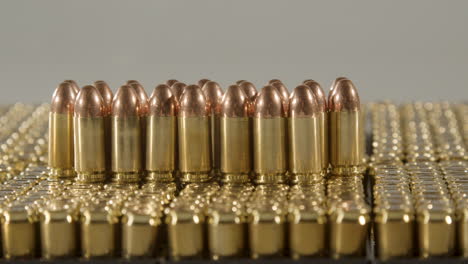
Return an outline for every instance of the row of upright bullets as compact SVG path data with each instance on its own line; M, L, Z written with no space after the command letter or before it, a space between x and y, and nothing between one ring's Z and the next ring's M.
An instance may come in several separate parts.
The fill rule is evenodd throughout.
M327 99L320 85L311 79L295 88L291 95L280 80L271 80L258 94L253 83L245 81L229 86L225 93L216 82L204 80L198 85L188 85L172 80L157 86L149 98L139 81L131 81L119 88L114 97L106 82L98 81L81 89L72 81L65 81L54 91L49 119L49 164L51 176L59 178L76 176L80 182L103 182L110 173L114 181L125 182L139 182L144 174L149 180L172 181L176 175L183 182L204 182L218 174L222 182L248 182L252 177L255 183L313 182L321 179L328 170L333 174L342 175L359 174L365 170L364 145L364 119L358 94L352 82L345 78L338 78L333 84Z
M372 115L373 149L370 166L374 184L373 190L377 255L382 259L417 256L426 258L431 257L451 256L457 254L468 257L467 245L468 237L465 233L467 220L465 214L466 208L464 182L468 176L468 159L463 139L466 135L462 134L463 130L459 126L453 110L456 106L445 103L417 103L403 105L400 109L393 103L376 103L370 107Z

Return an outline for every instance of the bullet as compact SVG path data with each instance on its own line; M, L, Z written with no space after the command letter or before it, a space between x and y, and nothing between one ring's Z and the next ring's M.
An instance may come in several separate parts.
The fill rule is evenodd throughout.
M289 97L290 95L288 90L284 84L280 81L275 81L270 83L271 86L275 87L278 91L283 101L284 107L285 112L288 112L289 101Z
M142 132L141 139L141 156L142 168L144 168L146 159L146 129L147 119L149 108L148 96L143 86L137 81L133 80L129 80L127 83L136 93L139 102L138 111L140 118L141 134Z
M78 94L80 90L80 88L76 81L72 80L66 80L63 82L68 83L72 86L72 87L76 94Z
M325 173L329 166L329 138L328 131L329 123L328 125L327 102L327 98L321 86L316 82L312 80L308 80L303 83L310 88L319 106L320 112L318 115L318 119L320 138L322 148L320 152L322 157L322 162Z
M187 182L196 182L209 180L210 173L212 166L210 120L210 107L208 102L199 86L195 85L188 85L185 89L180 101L180 107L178 115L178 125L179 169L181 173L182 181Z
M331 170L333 174L341 175L358 174L364 172L365 168L364 159L364 150L362 145L363 127L361 113L360 99L354 84L349 80L345 79L337 82L328 103L329 109L330 160Z
M289 147L289 171L292 183L300 183L307 182L312 183L320 181L324 177L325 171L324 165L322 158L323 143L320 137L320 117L322 112L316 98L309 87L305 85L298 85L295 89L290 99L290 103L288 123Z
M105 158L105 124L104 120L105 114L104 109L104 103L102 97L98 91L94 86L88 85L82 88L76 99L74 109L75 165L75 169L77 173L77 180L83 182L103 182L105 179L105 167L106 163Z
M251 133L249 118L249 100L241 88L236 85L230 85L226 92L221 103L220 116L220 166L223 182L248 182L251 169Z
M206 79L202 79L197 82L199 83L197 83L200 88L204 88L202 87L208 82L212 80Z
M111 138L111 116L113 97L113 93L112 91L105 81L95 81L94 85L101 95L103 99L105 112L104 121L105 146L106 173L109 173L111 170L111 143L112 145Z
M75 176L75 172L73 167L74 163L74 137L73 120L74 106L76 95L75 91L69 83L61 83L53 94L50 108L49 121L49 152L48 163L50 170L50 176L56 178L66 178Z
M180 101L182 95L186 86L188 86L184 83L181 82L177 82L170 86L173 94L178 101Z
M180 82L178 80L174 79L170 79L166 81L166 85L169 85L167 86L172 87L172 85L173 85L178 82Z
M349 80L345 77L339 77L334 80L333 81L328 94L328 98L329 100L332 96L333 94L333 90L334 91L337 84L339 82L343 80Z
M215 175L219 175L220 163L220 112L220 105L223 98L224 93L218 83L211 81L207 81L202 88L203 93L204 93L210 107L210 127L211 131L212 163L213 171Z
M146 163L147 179L159 181L172 181L174 178L174 173L176 169L177 126L177 119L178 103L169 86L162 83L155 88L150 99L149 115L147 121L147 128Z
M236 85L240 85L241 83L247 81L245 80L238 80L237 82L236 80Z
M245 81L238 86L244 91L249 101L249 115L250 117L253 115L254 109L254 105L256 97L258 93L256 87L251 82Z
M274 82L278 82L282 83L282 81L278 79L272 79L268 81L268 85L269 83L270 85L274 83Z
M286 116L282 99L278 91L273 86L267 85L262 90L257 97L255 103L255 109L253 115L254 161L255 183L281 183L287 180L286 128Z
M111 164L114 180L120 182L138 182L140 178L140 174L142 169L141 154L141 126L139 108L139 102L136 92L129 86L125 85L120 87L113 99L112 112L112 160Z

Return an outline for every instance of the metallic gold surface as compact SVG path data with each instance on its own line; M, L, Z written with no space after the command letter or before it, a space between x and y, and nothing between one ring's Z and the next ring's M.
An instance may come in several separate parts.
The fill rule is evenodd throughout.
M158 252L157 243L161 236L160 231L161 222L159 214L154 214L136 211L126 211L122 219L122 256L125 258L146 258L155 257Z
M82 210L81 217L81 251L84 258L115 257L117 254L118 244L120 239L119 234L120 228L118 215L114 215L103 208L86 208Z
M177 121L175 116L156 116L152 115L148 117L147 134L147 143L146 170L148 179L155 180L173 180L175 169L176 171L176 158L177 136Z
M245 220L243 216L232 212L224 212L214 209L208 213L207 222L208 249L212 259L216 260L222 258L242 257L244 255L247 248L247 233Z
M203 214L191 211L181 210L171 210L166 217L166 222L168 230L168 234L170 253L170 257L175 260L199 258L203 257L205 246L204 228L205 220Z
M283 214L267 213L259 211L252 211L249 217L249 241L251 257L254 259L280 257L285 254L286 244L286 218Z
M297 259L303 257L310 257L323 256L326 254L328 247L327 240L327 217L324 212L316 212L309 210L293 210L288 216L288 238L290 253L292 258Z
M126 118L112 117L112 169L114 180L126 182L134 182L139 181L142 168L141 165L141 148L140 139L141 135L140 130L140 117Z
M1 222L2 227L1 231L3 255L6 259L29 258L36 257L39 249L39 230L38 219L35 212L31 212L23 208L11 208L3 211Z
M438 210L425 210L418 212L416 217L418 225L418 237L419 255L424 258L446 256L450 256L454 255L456 247L455 245L456 239L456 223L453 215L449 212L444 212L444 210L436 211Z

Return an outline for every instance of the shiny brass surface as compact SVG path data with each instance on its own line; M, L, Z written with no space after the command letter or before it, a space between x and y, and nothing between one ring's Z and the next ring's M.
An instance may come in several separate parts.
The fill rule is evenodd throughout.
M133 212L125 212L122 221L122 256L125 258L144 258L155 257L158 252L158 247L157 243L161 236L160 231L161 223L159 215L150 215L140 212Z
M73 114L64 114L51 112L49 115L49 156L48 158L50 170L50 176L56 178L69 178L75 176L74 163L74 143Z
M166 217L166 222L168 231L169 247L169 253L171 258L175 260L184 259L195 259L203 257L203 255L205 248L205 233L204 229L205 221L204 215L200 213L176 209L169 212Z
M214 211L208 214L207 223L208 248L211 258L215 260L222 258L227 258L240 257L244 256L247 246L247 226L242 216L236 215L235 213Z
M255 259L262 258L282 257L285 253L286 245L286 220L284 215L272 213L265 214L262 212L253 211L249 217L249 227L248 225L250 251L251 257Z
M119 234L120 228L118 216L106 211L104 208L97 209L84 209L81 215L81 249L83 257L88 258L110 257L114 257L117 255L118 243L120 239Z
M152 116L148 116L146 148L147 147L146 165L147 177L153 180L164 180L168 181L173 180L175 169L176 171L176 158L177 136L177 118L174 116Z
M78 240L79 236L78 231L78 216L75 212L64 210L50 211L46 210L41 213L40 228L42 253L42 257L47 259L76 257L79 249L79 244Z
M141 154L140 147L141 149L140 117L130 117L124 118L116 117L112 117L112 169L114 180L126 182L135 182L139 181L142 168L141 165Z
M449 256L454 255L456 246L455 247L456 237L456 223L452 214L448 212L433 210L435 211L424 211L418 212L416 216L418 227L418 237L419 255L424 258L434 257Z
M295 210L288 215L288 238L290 253L292 258L297 259L304 257L312 257L323 256L327 253L328 247L327 240L328 242L327 231L327 216L323 213L305 210L303 211Z
M28 211L23 209L19 210L13 210L4 210L1 220L1 230L3 257L7 259L28 258L36 257L39 249L39 228L37 215Z

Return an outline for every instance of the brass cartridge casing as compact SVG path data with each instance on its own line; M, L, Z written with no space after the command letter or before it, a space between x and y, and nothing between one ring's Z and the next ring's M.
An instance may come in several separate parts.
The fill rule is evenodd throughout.
M265 86L256 98L254 115L253 120L253 136L254 140L253 144L254 152L254 169L255 175L253 180L257 183L281 183L287 181L287 160L286 137L286 116L282 99L276 89L271 86Z
M158 243L161 238L161 215L157 210L153 210L150 208L129 208L124 210L122 221L122 256L125 258L146 258L155 257L158 253Z
M456 247L455 248L456 238L456 224L453 213L450 208L434 208L432 209L417 210L416 216L418 228L418 239L419 253L420 257L426 258L433 257L450 256L454 255Z
M105 81L95 81L94 85L101 95L103 99L104 105L104 125L105 145L105 149L106 173L109 173L111 170L111 148L112 144L111 137L112 126L111 115L112 109L113 95L112 91Z
M103 182L105 178L106 161L105 160L106 155L105 148L105 138L104 105L102 97L94 86L89 85L82 88L76 99L74 111L75 111L74 119L75 165L75 169L77 173L77 180L83 182Z
M147 179L161 181L172 181L174 178L174 173L176 169L177 126L177 121L176 119L178 107L178 103L169 86L165 85L159 85L155 88L150 101L150 108L148 117L146 146L147 150L146 163Z
M329 100L329 123L330 128L329 132L330 138L330 157L331 173L339 175L345 175L362 173L365 169L364 158L364 150L362 144L363 128L359 97L355 88L351 81L345 79L337 82Z
M116 94L113 101L112 114L112 163L113 180L121 182L138 182L140 179L140 174L142 169L141 154L141 127L140 116L138 111L139 105L137 95L131 87L123 85Z
M105 209L104 205L100 206L91 206L83 208L81 214L81 246L82 256L86 258L110 257L114 257L117 255L118 243L120 239L119 234L120 229L119 220L119 215L115 212Z
M250 104L248 98L238 85L233 85L228 88L221 104L220 131L220 165L223 182L248 182L251 169L251 130L249 118L249 108Z
M39 247L39 226L38 217L35 211L24 207L11 207L3 210L1 222L2 227L1 231L3 255L5 259L28 258L33 258L37 255Z
M184 259L195 259L203 257L205 248L205 219L204 214L196 210L192 210L183 205L172 209L171 209L166 216L166 221L168 233L169 245L169 254L171 258L175 260Z
M456 215L457 219L457 239L458 251L462 257L468 257L468 210L466 206L466 204L463 204L462 208L457 209Z
M210 122L210 108L201 89L195 85L188 85L185 89L180 102L180 109L178 115L178 136L179 168L183 182L201 182L209 180L212 167L211 143Z
M286 215L281 212L275 212L270 210L254 209L249 214L248 221L249 241L251 257L255 259L260 258L267 258L283 256L285 254L286 244Z
M78 231L78 213L74 207L61 200L53 200L48 202L47 206L41 210L40 217L40 228L42 253L42 257L47 259L60 258L66 258L78 256L79 245L78 238L79 238Z
M329 129L327 109L328 109L326 96L320 84L312 80L307 80L303 83L310 88L314 96L317 101L320 111L317 115L319 132L321 145L321 149L320 154L322 158L322 167L326 172L329 166L329 135L328 131Z
M208 81L202 86L202 90L209 105L210 109L210 120L211 148L213 174L218 175L220 170L220 114L221 100L222 102L224 92L223 91L219 84L213 81Z
M324 163L322 161L323 142L321 141L320 126L320 122L319 118L321 112L317 101L309 87L305 85L301 85L296 87L290 99L289 116L288 120L289 158L289 171L292 183L305 182L316 182L321 180L325 173Z
M55 91L53 95L49 117L49 138L48 165L50 169L50 176L56 178L66 178L75 176L74 165L74 144L73 113L76 94L70 83L61 83Z
M182 95L184 91L186 86L188 86L184 83L180 82L177 82L170 86L173 94L177 100L178 101L180 101Z

